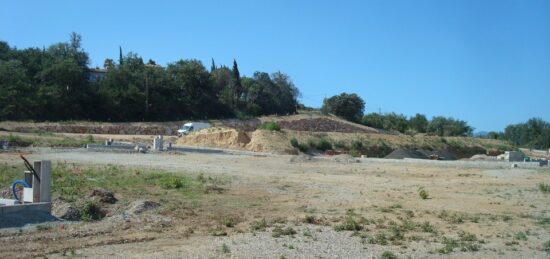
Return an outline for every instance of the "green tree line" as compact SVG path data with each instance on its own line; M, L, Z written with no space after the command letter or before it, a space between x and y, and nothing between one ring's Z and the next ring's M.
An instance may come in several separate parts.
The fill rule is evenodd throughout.
M527 121L528 122L508 125L503 132L497 132L493 131L488 133L485 138L497 139L506 140L517 146L522 146L539 149L545 149L550 148L550 122L545 121L540 118L532 118Z
M356 94L343 93L325 99L323 102L322 112L336 115L348 120L363 124L364 125L388 131L394 131L411 134L420 133L426 133L431 135L446 136L472 136L474 128L468 125L466 121L455 119L450 117L436 116L429 120L422 114L417 114L409 118L402 114L390 113L383 114L377 113L371 113L364 115L365 101Z
M76 33L71 33L69 41L54 44L46 48L29 48L20 50L10 46L7 42L0 41L0 120L31 120L44 121L73 120L138 121L142 120L153 121L254 116L272 114L288 114L295 113L298 102L299 91L288 75L278 72L270 74L263 72L255 72L251 77L241 76L236 61L229 67L216 65L213 59L210 70L206 69L200 60L192 59L181 59L164 67L158 65L151 59L146 64L139 55L131 52L124 55L121 48L118 60L106 59L104 63L104 75L90 81L89 55L81 47L82 37Z

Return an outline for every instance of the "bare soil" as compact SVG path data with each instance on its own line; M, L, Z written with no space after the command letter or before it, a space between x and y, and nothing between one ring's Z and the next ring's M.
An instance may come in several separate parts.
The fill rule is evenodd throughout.
M83 150L31 149L28 156L31 160L46 159L58 163L72 163L83 166L108 165L124 166L130 170L141 168L159 168L179 174L219 177L229 180L221 186L223 191L210 193L192 205L170 208L173 212L160 214L154 210L139 214L124 213L132 204L120 204L119 212L97 222L66 222L46 224L42 227L30 226L20 229L0 229L0 254L6 258L46 256L50 258L66 256L136 258L223 258L227 257L250 258L314 258L319 257L364 258L379 257L385 250L403 258L475 257L480 258L549 258L543 244L549 240L550 194L541 192L538 188L539 183L550 183L550 169L495 168L477 167L475 162L466 168L460 163L445 162L444 166L439 166L437 162L423 163L394 160L358 160L346 158L275 155L266 156L187 153L183 155L163 153L133 154L94 153ZM11 165L20 163L16 153L0 153L0 163ZM146 198L159 203L162 210L168 196ZM429 195L426 200L419 197L419 189L424 189Z

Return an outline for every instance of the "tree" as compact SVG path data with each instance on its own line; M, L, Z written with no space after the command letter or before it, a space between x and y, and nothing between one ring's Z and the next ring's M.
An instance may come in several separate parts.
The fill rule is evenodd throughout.
M34 109L34 102L31 95L33 93L31 83L21 62L17 60L4 61L0 60L0 120L7 120L28 119L32 117Z
M112 59L106 58L108 59L105 59L104 63L103 68L107 70L113 69L115 67L114 65L114 61Z
M232 76L230 84L230 88L232 93L232 106L235 108L239 109L240 107L240 99L242 95L242 86L241 81L240 74L236 60L234 58L232 72Z
M367 126L379 129L383 129L384 125L384 116L378 113L370 113L362 117L361 123Z
M331 113L338 116L351 121L359 122L363 114L364 109L365 105L364 101L355 93L350 94L344 93L339 94L323 100L323 105L321 109L323 113Z
M464 121L460 120L456 120L452 118L448 118L440 116L434 116L430 122L427 128L427 133L434 134L440 136L472 136L474 128L470 126Z
M121 46L119 46L119 65L123 65L123 56Z
M409 121L409 127L413 130L419 133L425 133L427 129L429 123L425 115L417 113L415 116L410 118Z
M212 64L211 62L211 68L210 72L212 72L216 70L216 65L213 58L211 60Z

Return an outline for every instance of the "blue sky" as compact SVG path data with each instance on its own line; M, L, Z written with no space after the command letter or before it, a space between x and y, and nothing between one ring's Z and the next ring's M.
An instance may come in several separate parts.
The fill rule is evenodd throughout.
M281 71L289 74L302 93L301 101L309 106L319 107L324 97L345 92L356 92L366 101L366 112L398 112L409 116L417 113L450 116L468 121L478 131L501 130L508 124L522 122L532 117L540 117L550 122L550 1L423 1L281 1L19 1L3 1L0 10L0 39L18 48L47 46L53 43L68 40L68 34L73 31L83 35L83 46L90 55L93 66L102 66L104 58L118 58L118 46L122 46L124 52L134 51L147 60L151 58L161 64L197 57L209 69L211 57L219 64L231 65L233 58L237 60L242 74L250 75L256 70L270 72Z

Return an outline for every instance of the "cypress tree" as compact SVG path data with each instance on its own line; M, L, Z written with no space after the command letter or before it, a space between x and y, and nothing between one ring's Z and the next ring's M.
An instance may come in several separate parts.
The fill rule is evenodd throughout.
M121 46L119 46L119 64L122 65L123 65L123 58Z
M211 72L217 69L213 58L212 59Z

